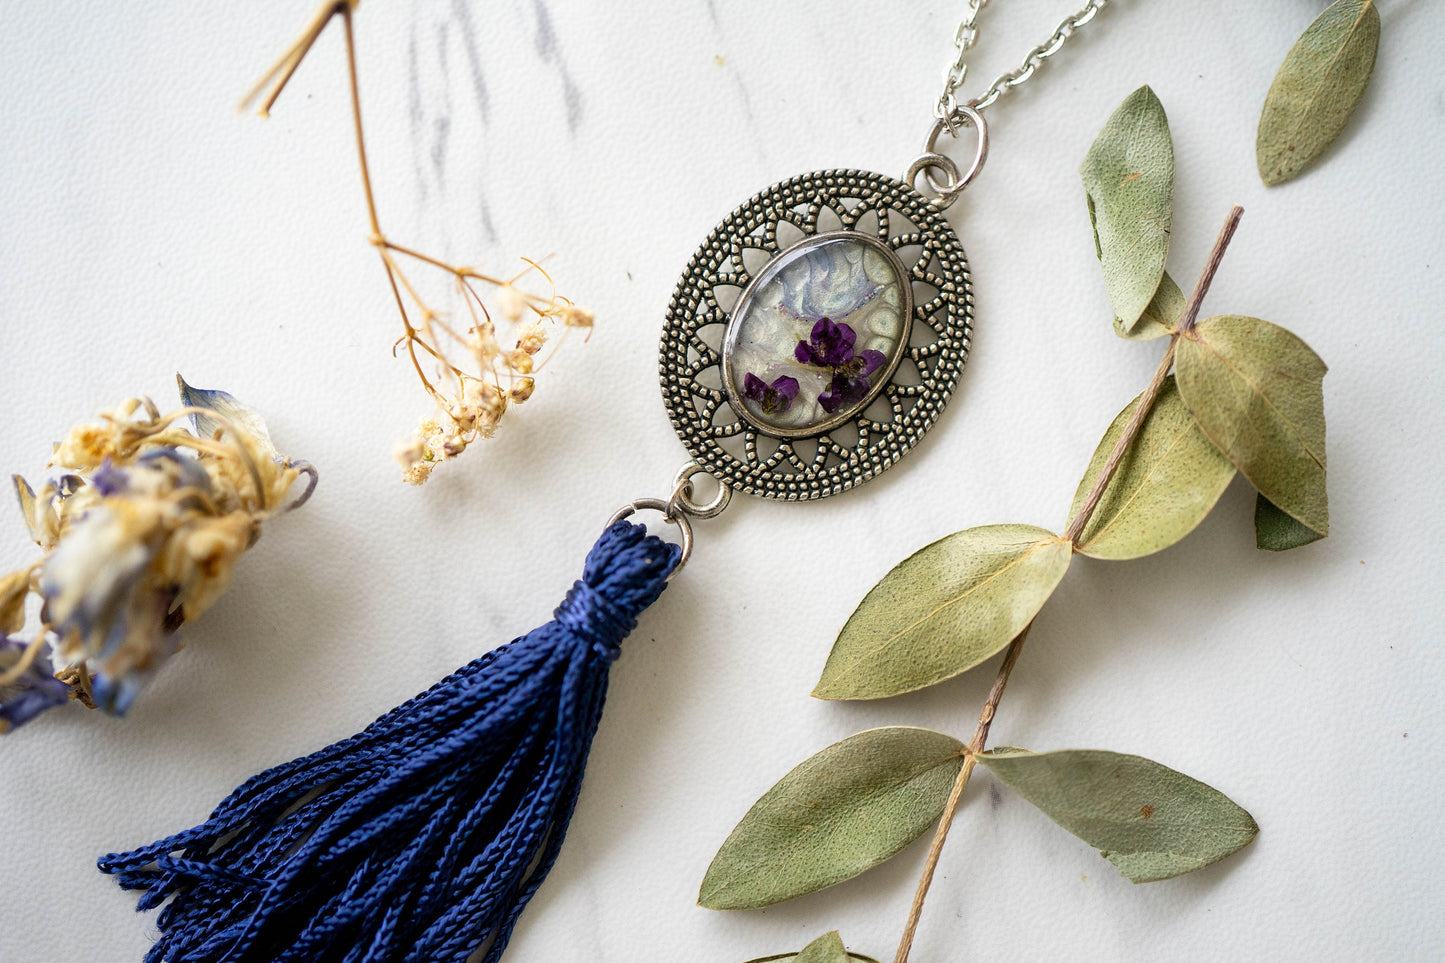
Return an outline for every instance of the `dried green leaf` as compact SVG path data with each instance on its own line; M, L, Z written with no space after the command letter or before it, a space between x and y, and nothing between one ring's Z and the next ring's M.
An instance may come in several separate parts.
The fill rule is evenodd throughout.
M800 952L779 954L751 960L747 963L848 963L853 960L862 963L878 963L874 958L846 951L837 931L832 931L811 943Z
M848 955L838 931L832 931L812 942L794 957L794 963L848 963Z
M1176 283L1166 271L1162 276L1153 298L1131 330L1125 330L1118 317L1114 318L1114 331L1119 337L1136 341L1146 341L1172 334L1186 306L1186 298Z
M1257 549L1271 551L1286 551L1320 540L1324 536L1299 522L1270 502L1264 495L1260 494L1257 498L1254 521L1255 525Z
M1133 92L1111 116L1086 155L1080 171L1107 291L1119 330L1130 335L1152 300L1162 280L1170 242L1175 165L1171 138L1165 111L1152 90L1146 85Z
M1258 171L1266 185L1274 186L1287 181L1305 171L1340 134L1363 96L1373 70L1379 42L1380 16L1371 0L1338 0L1317 18L1292 47L1278 71L1267 94L1258 127L1256 149Z
M895 695L935 684L976 666L1003 648L1031 621L1065 574L1073 551L1067 541L1036 526L1006 524L967 529L942 538L905 559L872 588L845 625L831 651L813 695L825 699L872 699Z
M722 845L705 874L697 902L706 908L724 910L757 908L819 890L855 876L893 856L938 820L963 761L963 744L950 736L923 728L889 727L860 732L817 753L789 772L754 804Z
M1302 340L1282 327L1254 318L1226 315L1204 319L1177 345L1176 372L1180 394L1206 435L1267 499L1298 521L1321 535L1329 534L1322 379L1328 368Z
M1127 878L1137 883L1162 880L1200 869L1240 849L1256 836L1259 828L1250 814L1212 787L1143 757L1098 750L1069 750L1035 753L1013 749L980 754L978 762L1065 829L1096 848Z
M1235 474L1235 468L1197 427L1172 378L1168 378L1079 539L1078 551L1091 557L1121 560L1141 557L1162 550L1186 536L1206 517ZM1139 403L1137 397L1116 417L1096 449L1089 466L1076 491L1069 515L1076 515Z

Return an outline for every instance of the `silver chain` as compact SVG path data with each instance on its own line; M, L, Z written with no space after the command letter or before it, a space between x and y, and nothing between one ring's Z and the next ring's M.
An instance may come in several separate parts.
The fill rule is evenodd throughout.
M1082 9L1062 21L1047 40L1030 50L1019 67L996 78L982 96L966 101L966 106L982 111L990 106L1007 91L1026 82L1044 62L1058 52L1075 30L1089 23L1109 0L1091 0ZM956 55L945 73L944 87L935 108L935 114L953 134L958 124L967 121L956 98L956 93L967 73L966 55L977 39L976 19L991 0L967 0L967 7L955 35Z

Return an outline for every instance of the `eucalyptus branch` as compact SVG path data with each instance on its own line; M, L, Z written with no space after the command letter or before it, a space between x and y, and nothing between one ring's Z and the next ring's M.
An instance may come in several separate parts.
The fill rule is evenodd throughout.
M1160 362L1136 405L1133 415L1114 446L1079 510L1066 529L1062 537L1076 546L1130 447L1137 437L1172 368L1179 339L1189 334L1243 213L1242 207L1235 205L1229 213ZM975 768L977 755L984 750L989 730L1002 695L1032 625L1031 621L1009 645L988 696L982 708L974 735L965 750L964 762L954 783L935 832L893 963L907 963L918 923L944 843L952 825L957 806Z

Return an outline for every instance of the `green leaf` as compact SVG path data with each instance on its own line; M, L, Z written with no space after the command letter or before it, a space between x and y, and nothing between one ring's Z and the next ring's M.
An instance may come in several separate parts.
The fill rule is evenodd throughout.
M1091 557L1121 560L1141 557L1162 550L1186 536L1206 517L1235 474L1235 468L1200 430L1181 398L1173 377L1168 378L1079 539L1078 551ZM1136 409L1138 397L1116 417L1096 449L1086 472L1076 490L1069 516L1075 516Z
M870 699L891 696L932 685L974 667L1005 647L1035 616L1064 575L1073 552L1069 543L1045 529L1026 525L1008 524L972 528L941 538L901 562L870 590L843 628L830 653L813 695L825 699Z
M1286 551L1320 540L1324 536L1297 521L1260 494L1257 498L1254 522L1257 548L1269 551Z
M1150 340L1172 334L1186 306L1186 299L1182 292L1169 274L1165 271L1152 300L1131 330L1125 329L1118 318L1114 318L1114 329L1117 336L1130 340L1141 341Z
M1328 368L1304 342L1286 329L1255 318L1229 315L1207 318L1178 342L1176 375L1181 396L1206 435L1269 501L1307 527L1323 535L1329 534L1322 379Z
M861 963L879 963L872 958L860 954L847 952L837 931L832 931L811 943L797 954L787 953L757 958L747 963L849 963L849 961L861 961Z
M794 963L848 963L848 955L838 932L833 930L812 942L794 957Z
M1151 89L1146 85L1133 92L1111 116L1086 155L1080 171L1108 295L1116 318L1116 326L1127 334L1132 333L1161 284L1170 241L1175 166L1172 142L1164 109Z
M979 755L977 762L1067 830L1099 850L1126 877L1136 883L1162 880L1200 869L1240 849L1256 836L1259 828L1249 813L1218 791L1190 777L1142 757L1099 750L1066 750L1042 753L996 750Z
M817 753L789 772L754 804L722 845L705 874L697 901L705 908L724 910L757 908L819 890L855 876L893 856L926 830L939 818L963 761L964 744L947 735L922 728L890 727L863 731Z
M1338 137L1362 98L1374 68L1380 33L1380 16L1371 0L1338 0L1317 18L1292 47L1278 71L1267 94L1258 127L1256 149L1258 171L1266 185L1275 186L1300 175Z

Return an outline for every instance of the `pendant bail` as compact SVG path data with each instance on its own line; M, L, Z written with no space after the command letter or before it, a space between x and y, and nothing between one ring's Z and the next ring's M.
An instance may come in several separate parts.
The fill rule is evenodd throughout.
M925 142L924 152L910 165L904 178L905 182L914 187L921 172L928 187L936 196L930 199L940 208L947 209L979 174L988 155L989 143L987 123L978 109L968 104L960 104L949 114L935 121ZM938 138L945 131L955 138L959 127L972 127L977 133L974 155L968 170L961 174L957 164L936 149ZM939 181L938 173L944 177Z

